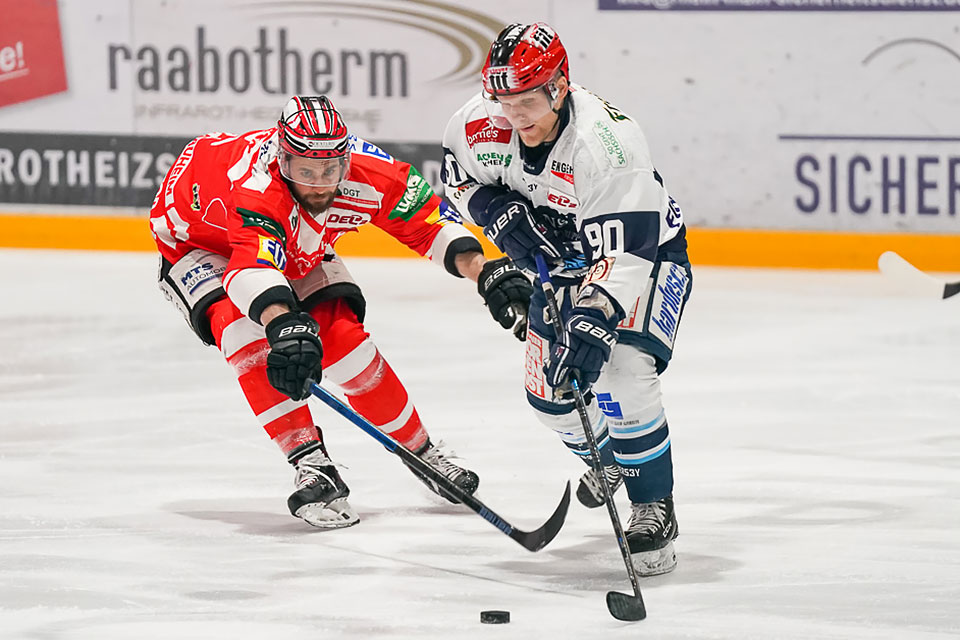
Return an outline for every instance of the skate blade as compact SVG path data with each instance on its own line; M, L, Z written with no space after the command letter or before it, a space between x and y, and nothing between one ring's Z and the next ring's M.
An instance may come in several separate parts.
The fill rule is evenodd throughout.
M632 553L631 559L638 575L646 577L664 574L673 571L677 564L677 559L672 540L661 549L652 551Z
M359 515L346 500L346 498L339 498L327 504L321 503L311 503L301 506L294 515L312 526L322 529L336 529L349 527L359 523Z

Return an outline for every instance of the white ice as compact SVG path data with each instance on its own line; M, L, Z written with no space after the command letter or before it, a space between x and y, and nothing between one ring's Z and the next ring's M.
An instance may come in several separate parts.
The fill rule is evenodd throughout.
M21 640L219 638L649 638L924 639L958 637L960 625L960 302L913 299L872 273L766 271L698 268L674 362L663 379L676 471L679 566L673 574L642 580L649 618L633 625L613 620L603 602L607 590L630 591L605 509L587 511L574 502L561 535L540 553L529 553L469 510L437 503L399 462L366 434L318 404L315 408L363 520L353 529L320 533L291 517L285 509L293 472L250 414L232 374L215 349L202 347L155 288L155 258L145 254L106 254L7 250L0 252L0 638ZM411 392L428 427L481 474L481 499L520 528L535 528L552 512L567 479L575 480L585 467L533 418L523 399L523 348L490 320L472 286L423 260L347 260L369 299L368 328ZM479 612L507 608L513 621L503 626L480 625Z

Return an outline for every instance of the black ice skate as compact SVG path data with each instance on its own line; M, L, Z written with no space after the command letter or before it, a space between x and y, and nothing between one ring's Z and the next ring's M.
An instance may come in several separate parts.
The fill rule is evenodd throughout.
M581 476L576 493L577 498L582 505L588 508L595 508L605 505L605 500L603 490L598 479L598 475L592 466L588 471ZM607 482L611 489L611 494L615 494L624 481L618 465L612 465L603 467Z
M341 478L336 468L321 445L308 453L301 455L294 463L296 470L295 484L297 489L288 499L288 506L291 514L318 528L325 529L345 528L356 524L359 520L359 515L347 501L349 489Z
M638 574L644 576L652 576L670 572L675 568L677 561L673 543L678 534L678 528L672 495L652 503L632 503L632 514L625 534L632 560Z
M413 452L418 457L454 483L466 494L471 495L477 490L479 483L478 475L474 472L452 463L441 450L443 446L442 441L436 446L429 441L417 451ZM439 488L435 482L424 476L411 467L407 467L431 490L454 504L460 504L459 500Z

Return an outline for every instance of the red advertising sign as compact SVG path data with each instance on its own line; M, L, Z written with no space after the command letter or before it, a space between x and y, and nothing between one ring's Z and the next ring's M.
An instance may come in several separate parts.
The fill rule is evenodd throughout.
M37 98L66 90L67 86L64 64L57 3L56 0L0 0L0 68L0 107Z

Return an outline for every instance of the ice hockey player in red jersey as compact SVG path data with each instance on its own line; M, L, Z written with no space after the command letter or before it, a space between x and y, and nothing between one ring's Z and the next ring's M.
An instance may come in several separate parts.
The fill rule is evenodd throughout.
M287 499L290 513L319 528L342 528L358 523L359 517L348 501L349 490L328 454L324 438L307 405L308 381L325 379L339 386L354 409L470 494L478 488L478 475L453 463L430 439L407 392L364 328L365 300L334 248L337 238L369 222L456 276L476 280L484 272L488 287L480 290L494 317L506 326L526 326L522 306L510 305L531 291L516 271L493 279L479 242L459 223L459 216L445 205L415 168L350 133L330 100L323 96L295 96L288 101L276 127L236 135L217 133L197 137L187 145L165 177L150 212L152 232L161 255L160 286L204 343L217 346L234 370L252 411L295 469L296 491Z

